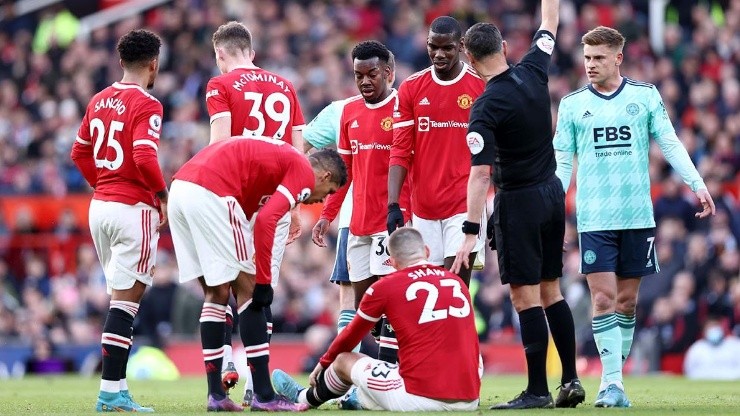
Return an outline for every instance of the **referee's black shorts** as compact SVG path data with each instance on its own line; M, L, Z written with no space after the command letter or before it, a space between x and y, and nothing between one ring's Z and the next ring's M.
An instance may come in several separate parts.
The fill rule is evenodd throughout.
M501 279L503 284L530 285L537 284L544 280L553 280L561 277L563 268L562 251L565 229L565 195L560 181L555 176L544 183L525 188L506 191L500 190L496 193L494 201L494 211L492 217L496 242Z

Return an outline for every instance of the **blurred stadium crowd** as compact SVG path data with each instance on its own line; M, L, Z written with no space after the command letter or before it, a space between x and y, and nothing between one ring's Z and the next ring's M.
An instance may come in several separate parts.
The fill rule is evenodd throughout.
M509 59L516 62L529 47L531 36L539 23L533 19L539 0L480 1L476 0L264 0L260 1L174 0L137 16L92 31L87 37L78 37L78 19L64 8L53 7L34 14L0 20L0 195L40 195L60 197L91 192L68 156L85 106L94 93L120 78L121 71L114 53L116 40L131 28L146 27L162 36L165 46L154 94L164 104L165 120L159 154L166 179L208 141L208 121L204 96L206 81L217 73L210 36L219 25L234 18L247 24L256 40L256 64L288 78L296 85L307 121L331 101L356 94L348 52L357 41L372 38L383 41L397 56L397 83L429 64L425 45L429 22L441 14L453 15L467 27L480 20L497 23L509 44ZM740 0L668 1L662 52L651 46L648 34L648 0L561 0L561 27L549 80L554 112L561 97L586 83L581 60L580 35L599 24L618 28L627 38L622 75L657 85L678 133L718 204L718 215L706 221L695 222L696 201L671 171L656 145L651 162L658 232L657 250L662 271L642 280L635 349L643 371L657 370L662 355L683 352L701 335L701 321L711 314L722 318L727 330L740 336L740 199ZM91 243L76 246L76 270L56 275L44 253L7 244L15 234L43 232L56 239L88 235L87 225L66 211L52 229L40 229L29 215L0 220L0 338L35 345L42 355L50 345L98 343L107 303L104 280ZM314 219L305 212L303 237L287 249L273 308L276 333L302 333L314 325L334 326L338 292L328 281L335 252L312 245L309 235ZM134 332L160 346L175 335L194 336L202 301L199 288L177 285L177 270L164 232L154 283L141 305ZM486 270L475 274L475 301L481 340L493 340L516 334L517 328L506 290L498 281L496 266L489 253ZM566 297L574 312L580 354L596 355L591 333L590 300L584 276L579 274L578 238L572 221L567 236L563 284Z

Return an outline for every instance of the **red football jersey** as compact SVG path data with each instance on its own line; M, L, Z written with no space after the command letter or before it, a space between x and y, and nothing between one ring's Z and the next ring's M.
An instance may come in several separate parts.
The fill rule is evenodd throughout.
M213 78L207 83L206 101L211 123L219 117L231 116L231 136L264 137L282 140L292 145L293 131L302 130L305 124L304 118L294 86L286 79L278 75L257 67L241 67Z
M275 229L278 220L298 203L308 199L315 185L315 177L310 163L306 157L291 146L282 141L265 138L245 137L238 137L234 139L220 141L206 147L185 163L174 176L175 179L197 184L220 196L233 196L240 205L248 218L257 213L254 228L256 275L257 283L269 283L271 279L271 260Z
M337 150L345 162L349 175L348 184L327 198L321 216L332 221L336 216L346 195L349 183L353 183L353 209L349 228L353 235L366 236L381 232L387 229L386 223L388 199L388 170L391 144L393 139L392 127L393 123L392 114L397 102L397 91L393 90L385 100L375 104L366 103L360 95L348 99L340 119L340 136ZM407 180L402 189L399 203L403 210L410 215L409 208L409 188Z
M362 299L355 318L338 336L321 359L321 363L325 368L342 352L350 351L385 313L395 332L398 343L399 371L404 380L406 392L432 399L468 401L478 399L480 390L479 363L479 344L474 319L474 313L469 291L460 278L443 268L424 263L404 269L381 278L368 289Z
M465 63L459 76L449 81L439 80L431 67L412 75L399 86L399 108L394 114L394 137L390 165L400 165L409 170L413 187L411 200L413 213L421 218L433 220L444 219L467 211L467 185L470 169L470 153L466 140L470 110L475 99L483 92L486 83Z
M157 155L163 112L161 103L138 85L116 82L94 96L88 105L72 149L72 156L88 182L95 189L93 198L106 201L113 201L133 205L140 202L153 206L158 206L158 201L154 194L164 189L166 185L157 161Z

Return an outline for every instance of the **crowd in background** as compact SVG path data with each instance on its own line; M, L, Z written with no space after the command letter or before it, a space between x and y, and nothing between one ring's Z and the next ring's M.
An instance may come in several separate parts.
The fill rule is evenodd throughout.
M209 129L204 95L207 80L217 74L210 35L227 20L241 20L253 32L257 65L285 76L295 84L307 121L331 101L357 94L348 51L361 39L379 39L397 55L396 86L411 73L430 65L425 46L429 22L442 13L457 17L465 28L479 21L496 22L507 41L509 61L516 62L526 51L539 22L534 18L538 0L481 1L477 0L267 0L256 2L208 0L177 0L77 38L76 17L58 6L34 14L0 21L0 195L65 195L91 192L68 155L86 104L94 94L122 76L114 50L117 39L132 28L147 27L162 36L164 43L160 73L152 93L163 103L165 119L158 153L166 179L207 142ZM636 356L644 358L642 370L657 370L660 356L684 352L701 334L701 322L709 316L719 316L726 331L740 335L740 201L740 0L705 2L669 0L662 52L651 47L648 34L648 0L561 0L561 22L549 81L554 113L561 97L585 84L579 36L599 24L615 27L627 37L621 74L657 85L678 134L703 177L719 208L716 217L696 222L697 201L668 166L656 145L651 151L650 171L654 186L659 273L643 279L639 300ZM45 340L52 344L98 343L108 301L105 282L91 243L76 247L76 270L52 276L49 258L33 250L0 245L0 338L32 344ZM309 237L313 219L305 215L303 237L287 249L273 306L275 333L302 333L314 325L334 326L338 290L328 282L335 251L313 245ZM158 254L154 283L142 302L135 331L160 346L177 335L192 336L196 333L202 295L197 287L178 285L174 256L165 243ZM489 253L486 269L475 274L473 287L481 341L496 339L518 331L505 286L500 285L495 261ZM571 218L564 256L564 293L574 312L580 354L595 355L591 332L590 299L585 277L579 273L578 237ZM88 234L87 227L67 211L51 230L39 229L27 214L0 224L0 236L6 242L16 233L48 232L61 239Z

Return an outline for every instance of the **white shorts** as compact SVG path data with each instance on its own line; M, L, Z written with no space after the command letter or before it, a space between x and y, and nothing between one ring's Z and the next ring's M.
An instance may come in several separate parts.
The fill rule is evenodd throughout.
M351 370L352 383L357 387L357 398L364 409L371 410L402 411L472 411L478 408L479 400L454 402L441 401L412 394L406 391L404 380L400 375L398 365L389 363L369 357L363 357L354 364Z
M458 250L464 242L465 235L462 232L462 226L467 217L467 213L461 213L446 219L440 220L430 220L421 218L414 215L412 220L412 224L421 234L425 243L430 248L430 256L428 261L433 264L441 266L444 264L444 259L448 257L455 257ZM481 231L479 235L475 246L472 252L479 252L485 248L487 217L484 213L481 219Z
M179 270L181 283L203 276L208 286L215 286L234 281L240 272L255 274L255 267L252 260L254 251L252 229L241 207L233 196L221 197L196 184L184 181L174 180L171 186L168 208L168 217Z
M348 271L350 282L357 282L365 280L373 276L383 276L397 271L390 264L390 257L388 253L387 245L385 241L388 237L387 231L367 236L354 236L350 230L347 245L347 255Z
M132 205L115 202L92 199L89 208L89 225L96 251L105 275L108 294L113 290L123 290L130 289L137 280L147 285L152 284L159 233L157 229L160 219L157 209L143 203Z

